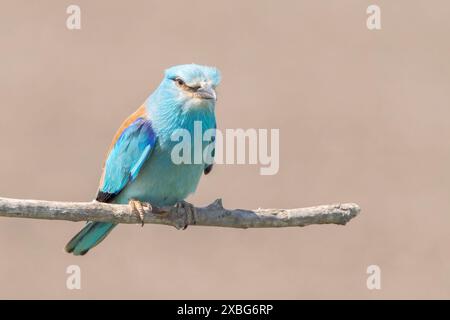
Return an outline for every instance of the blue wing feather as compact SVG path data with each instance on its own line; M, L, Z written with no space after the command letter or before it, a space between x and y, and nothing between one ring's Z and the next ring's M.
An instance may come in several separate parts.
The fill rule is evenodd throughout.
M142 118L138 118L124 130L109 154L105 164L103 182L100 188L100 192L117 195L127 184L135 179L146 160L148 159L155 144L156 139L156 135L152 128L150 120Z

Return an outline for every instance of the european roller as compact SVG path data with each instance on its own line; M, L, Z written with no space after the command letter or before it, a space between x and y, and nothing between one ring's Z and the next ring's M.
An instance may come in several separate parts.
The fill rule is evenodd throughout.
M166 70L162 81L158 87L147 99L141 107L124 121L115 135L108 152L104 166L96 201L120 204L130 204L134 213L139 214L141 221L144 213L143 206L148 203L157 206L177 205L187 209L193 207L183 200L195 191L202 175L210 172L212 164L204 160L177 164L172 159L172 150L176 142L171 135L178 129L185 129L194 137L194 123L201 123L202 133L209 129L215 130L216 126L215 112L216 94L215 89L220 81L220 74L217 68L192 64L174 66ZM117 224L98 222L88 222L80 232L73 237L65 247L66 251L75 255L83 255L102 241Z

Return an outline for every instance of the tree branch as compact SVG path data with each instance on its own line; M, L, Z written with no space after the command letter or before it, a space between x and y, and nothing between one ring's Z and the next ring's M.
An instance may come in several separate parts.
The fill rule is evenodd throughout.
M360 207L356 204L350 203L344 204L324 205L315 207L292 209L268 209L246 210L241 209L229 210L223 208L221 200L219 199L207 206L195 208L195 214L186 221L187 214L184 209L168 207L145 209L144 223L179 226L184 222L201 226L208 226L242 228L263 228L296 226L301 227L313 224L335 224L344 225L360 213ZM9 217L56 220L77 221L96 221L133 224L140 223L139 218L131 212L130 206L126 205L110 204L95 202L64 202L0 198L0 216Z

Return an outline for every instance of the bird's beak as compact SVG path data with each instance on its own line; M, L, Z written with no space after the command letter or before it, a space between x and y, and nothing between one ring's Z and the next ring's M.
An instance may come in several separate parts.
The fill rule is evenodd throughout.
M198 89L195 93L196 97L203 99L216 100L216 93L214 89L210 86L206 86Z

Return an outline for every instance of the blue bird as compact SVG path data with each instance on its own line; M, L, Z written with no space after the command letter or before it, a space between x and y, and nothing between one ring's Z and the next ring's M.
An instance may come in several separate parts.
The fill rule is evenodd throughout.
M215 130L216 126L215 112L216 94L215 89L220 81L220 74L217 68L192 64L174 66L166 70L163 80L155 91L151 94L140 108L125 120L113 138L105 163L96 200L102 202L121 204L129 204L136 213L143 219L143 202L159 206L177 205L188 209L191 205L183 201L187 196L195 191L202 175L210 172L212 164L202 159L201 163L195 162L177 164L172 161L172 149L178 142L170 138L177 129L185 129L194 137L194 123L201 123L202 133L209 129ZM116 224L103 222L88 222L82 230L71 239L65 248L67 252L82 256L98 244L109 234ZM202 148L206 146L204 141Z

